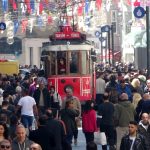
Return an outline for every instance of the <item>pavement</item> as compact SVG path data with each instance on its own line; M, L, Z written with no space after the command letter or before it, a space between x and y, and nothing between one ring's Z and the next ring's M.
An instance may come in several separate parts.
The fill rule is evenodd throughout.
M77 145L74 145L74 142L72 145L72 150L86 150L86 144L85 137L82 131L82 128L78 128L79 132L78 133L78 141ZM100 145L98 145L98 150L102 150L102 149Z

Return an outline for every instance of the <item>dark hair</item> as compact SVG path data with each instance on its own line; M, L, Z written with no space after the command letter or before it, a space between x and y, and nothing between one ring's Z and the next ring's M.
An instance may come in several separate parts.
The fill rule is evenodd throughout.
M66 101L65 106L65 108L68 108L70 103L72 103L72 100L68 100L70 101Z
M8 139L8 126L7 128L6 123L2 122L0 122L0 125L3 126L4 130L4 134L3 135L5 139Z
M42 115L41 117L40 115L38 122L39 120L40 125L46 125L47 120L46 115Z
M97 150L97 146L95 142L91 141L92 142L87 143L86 148L86 150Z
M87 111L93 109L93 107L91 107L92 102L94 105L94 101L92 100L87 100L84 106L84 111Z
M55 86L50 86L50 89L54 89L55 91Z
M139 124L135 121L131 121L128 123L136 126Z
M47 109L46 112L46 116L49 118L53 118L53 114L51 109Z
M9 104L9 102L5 100L2 102L2 106L8 106Z

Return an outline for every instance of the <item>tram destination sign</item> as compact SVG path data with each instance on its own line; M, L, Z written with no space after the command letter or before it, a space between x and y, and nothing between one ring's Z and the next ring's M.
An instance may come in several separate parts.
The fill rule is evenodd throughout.
M80 32L74 32L66 33L62 32L58 32L56 33L55 34L55 39L79 39L80 37Z

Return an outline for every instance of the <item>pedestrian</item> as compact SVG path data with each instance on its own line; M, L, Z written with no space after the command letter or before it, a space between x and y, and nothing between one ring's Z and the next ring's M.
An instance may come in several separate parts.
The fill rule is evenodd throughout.
M74 104L73 101L66 101L66 104L64 109L62 109L60 113L61 119L65 124L66 128L67 135L66 138L67 142L70 144L72 143L73 133L74 133L76 129L76 125L75 118L78 117L79 113L79 111L74 108Z
M79 97L73 96L73 89L69 87L67 87L65 91L66 93L66 97L63 99L62 104L62 109L64 109L67 101L72 101L73 102L73 106L75 110L79 111L79 113L78 117L75 118L76 125L75 128L73 135L74 137L74 144L76 145L77 144L78 132L78 126L80 126L81 111L81 104L78 98Z
M107 138L107 142L109 146L109 148L110 150L114 150L115 148L115 133L114 118L114 110L115 112L114 106L112 102L109 102L109 93L105 92L103 97L103 101L104 101L100 106L99 104L98 111L98 116L102 119L98 120L100 121L99 126L100 124L100 130L101 132L105 132ZM105 150L107 150L107 145L102 145L102 149Z
M33 142L28 139L26 135L27 133L25 127L22 125L18 125L16 129L16 137L12 142L12 150L22 150L29 149L31 145Z
M34 117L34 116L38 116L38 111L36 105L35 99L32 97L28 95L28 89L23 89L23 94L22 94L23 96L19 101L17 105L17 112L20 108L21 110L21 121L24 126L25 126L25 128L31 129Z
M40 144L35 143L31 144L30 149L31 150L42 150L41 146L39 145Z
M54 86L51 86L50 89L50 98L51 104L51 108L58 110L60 110L62 103L61 97L57 91L56 91Z
M3 139L0 143L0 150L7 150L5 149L9 150L12 150L11 144L9 140L4 139L4 141Z
M103 101L103 97L105 90L106 84L104 79L103 78L103 74L100 74L99 72L98 77L96 80L96 104L98 105L102 103Z
M148 113L143 113L141 119L143 119L139 122L138 129L138 133L139 133L144 136L148 147L146 148L150 150L150 128L149 117Z
M126 135L122 137L121 141L120 150L148 150L146 145L145 139L146 138L137 132L138 128L138 125L136 121L130 121L129 124L128 129L129 133Z
M92 141L94 141L94 132L98 131L97 130L96 117L96 111L94 109L94 101L90 100L86 101L83 111L82 116L82 129L86 139L86 144L87 144Z
M134 120L134 117L135 113L133 104L128 100L128 95L126 93L122 93L120 97L120 99L119 103L115 105L115 109L114 116L115 123L117 134L117 150L119 150L119 148L122 136L128 132L128 126L130 121Z
M53 115L53 113L51 109L47 109L46 112L47 119L46 126L46 130L49 135L49 143L50 147L48 147L48 150L62 150L62 140L63 142L62 136L63 128L61 122L55 119Z
M6 123L2 122L0 122L0 142L4 140L5 139L9 140L9 131L7 125L6 127Z
M49 132L47 130L46 126L46 122L47 120L46 115L42 115L38 120L38 129L34 130L29 132L29 139L35 142L36 143L40 144L43 150L49 150L50 148L50 144L49 140L50 142L50 136L52 140L52 138L53 138L51 134L49 134Z
M46 86L44 81L42 80L40 81L39 82L39 88L37 88L34 92L33 96L36 101L36 105L37 105L39 111L39 115L41 115L45 113L45 110L51 106L50 95L48 90Z

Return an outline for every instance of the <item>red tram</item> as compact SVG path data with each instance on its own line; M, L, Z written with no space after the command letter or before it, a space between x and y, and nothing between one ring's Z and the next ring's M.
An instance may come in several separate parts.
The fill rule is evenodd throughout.
M60 94L62 98L66 95L64 90L68 87L71 87L73 89L74 95L78 97L81 101L85 100L89 100L95 97L95 86L94 63L92 60L92 56L91 53L94 48L92 44L92 42L87 41L85 35L80 33L80 32L73 31L72 27L70 26L62 26L60 32L56 32L53 36L50 37L50 42L46 43L43 43L41 58L47 78L48 78L48 86L55 86L56 90Z

